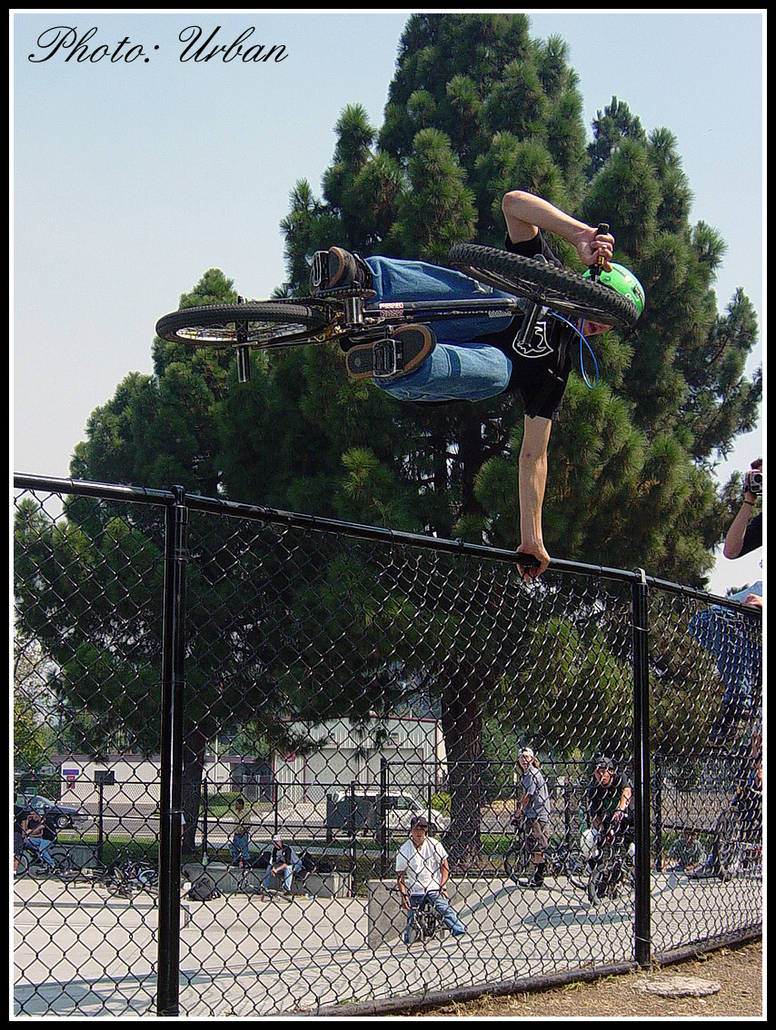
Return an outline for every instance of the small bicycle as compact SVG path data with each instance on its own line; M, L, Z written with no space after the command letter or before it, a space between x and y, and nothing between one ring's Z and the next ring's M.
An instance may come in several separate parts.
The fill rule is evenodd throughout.
M406 924L402 939L410 946L418 942L425 944L432 939L440 939L448 933L448 929L444 922L443 918L431 901L429 895L425 894L419 906L415 906L405 910Z
M90 871L89 879L96 887L106 889L112 896L130 898L143 891L153 894L158 890L158 869L145 860L132 859L123 852L116 860L105 867Z
M194 346L233 347L236 353L238 380L243 383L250 380L250 349L272 350L311 344L340 343L344 349L361 343L388 344L397 325L474 316L512 315L522 317L517 345L531 336L538 320L546 311L574 319L584 318L620 328L634 325L640 313L633 301L595 280L543 261L476 244L454 244L448 255L449 264L477 281L523 300L508 297L489 297L484 291L482 299L377 303L375 291L348 287L315 297L261 301L239 299L237 304L222 304L185 308L160 317L155 327L158 335L168 341ZM375 375L391 375L390 347L385 346L385 365L378 365ZM609 231L602 223L598 232Z
M761 833L758 829L762 818L761 812L762 800L752 796L746 785L739 788L731 804L718 820L709 862L712 874L727 882L747 870L750 875L762 874L762 846ZM759 812L752 811L759 806Z

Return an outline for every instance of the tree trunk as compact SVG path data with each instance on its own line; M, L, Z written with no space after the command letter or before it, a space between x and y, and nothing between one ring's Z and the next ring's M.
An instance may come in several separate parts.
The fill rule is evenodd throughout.
M201 726L193 725L186 731L183 749L182 806L185 822L185 828L183 840L183 849L187 854L195 850L195 839L199 815L205 752L208 739Z
M481 757L482 737L482 716L477 682L474 677L466 674L467 670L457 667L449 678L442 705L442 727L445 743L449 789L451 796L451 824L445 840L451 864L465 869L478 859L480 848Z

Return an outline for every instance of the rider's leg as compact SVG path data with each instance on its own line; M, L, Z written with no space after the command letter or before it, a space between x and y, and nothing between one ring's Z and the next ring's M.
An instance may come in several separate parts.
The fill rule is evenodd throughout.
M429 895L429 899L443 919L444 923L451 931L454 936L460 936L466 933L465 927L461 922L451 905L448 899L440 893L433 893Z
M53 868L55 864L49 853L50 844L51 842L41 837L36 838L29 838L27 842L37 850L38 850L42 858L47 865Z
M476 401L485 399L503 392L509 382L511 371L511 363L504 353L498 349L484 344L473 344L461 346L437 342L432 354L415 370L394 380L374 379L375 384L397 399L415 401L464 400Z
M287 865L283 871L284 883L284 888L286 892L290 893L292 884L293 874L293 868Z
M411 931L415 923L418 914L423 903L424 895L410 895L409 902L410 907L406 912L406 923L403 938L405 944L409 944Z
M377 293L377 300L385 303L392 302L476 300L486 297L496 298L501 297L515 299L512 295L483 286L462 273L451 269L421 261L397 259L376 256L365 259L374 281L372 287ZM437 333L450 343L465 343L475 337L495 332L507 327L513 318L509 314L493 317L465 317L444 320L444 333L437 327Z

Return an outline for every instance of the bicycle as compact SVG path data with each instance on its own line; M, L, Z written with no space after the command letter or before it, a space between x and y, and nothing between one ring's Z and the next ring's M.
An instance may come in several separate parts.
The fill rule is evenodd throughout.
M761 797L757 797L746 784L738 788L729 808L721 815L715 828L715 838L709 858L710 874L726 882L743 873L744 869L754 870L755 874L762 869L762 846L756 826L761 820ZM759 806L759 819L755 818L756 810Z
M71 858L67 849L60 845L54 845L48 849L48 854L54 864L51 865L45 861L40 851L29 844L25 842L23 852L19 857L19 861L15 875L16 879L25 877L38 878L54 875L63 877L76 876L79 870Z
M592 905L596 906L606 899L617 900L621 895L634 893L635 888L634 849L632 843L628 846L617 831L617 826L609 826L603 833L597 832L597 841L595 850L588 861L589 873L586 887L589 901Z
M92 871L89 879L96 887L105 889L113 896L130 898L142 891L154 894L158 887L158 869L145 860L130 859L128 856L122 860L123 851L118 858L107 866Z
M269 350L312 344L339 343L345 348L365 343L386 344L375 376L391 376L391 331L401 324L478 316L510 315L523 317L515 346L519 347L533 332L536 323L545 312L574 319L583 318L617 327L628 327L636 323L639 313L634 302L592 278L586 278L569 269L477 244L455 244L448 253L448 262L473 279L523 299L484 297L476 300L428 301L379 303L373 290L349 287L330 291L321 296L263 301L238 299L237 303L185 308L163 316L156 322L156 333L166 341L194 346L232 347L236 350L238 382L250 381L250 348ZM602 223L598 232L609 230Z
M588 863L580 848L573 848L560 841L551 839L548 848L544 849L545 875L556 878L566 877L573 886L581 890L586 890L588 875ZM520 886L526 886L526 880L535 868L532 858L533 848L525 837L521 840L516 839L504 855L504 869L507 877Z
M429 893L425 893L422 898L420 905L411 907L405 910L406 922L403 938L408 947L418 942L425 944L430 940L442 938L449 932L443 918L431 901ZM402 903L402 892L398 891L400 904Z

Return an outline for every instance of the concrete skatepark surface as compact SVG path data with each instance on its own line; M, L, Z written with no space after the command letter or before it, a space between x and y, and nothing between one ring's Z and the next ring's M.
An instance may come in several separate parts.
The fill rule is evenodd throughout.
M209 902L182 902L180 1010L182 1016L259 1016L294 1011L314 1012L324 1006L490 983L597 965L608 965L632 959L632 898L593 907L582 894L562 881L529 893L509 881L489 878L450 886L451 902L469 931L463 938L444 937L408 947L401 942L403 919L388 881L372 881L370 896L352 898L300 896L291 901L230 893ZM90 886L24 879L14 884L15 957L15 1012L20 1015L99 1016L155 1015L157 922L154 898L142 897L132 902L106 897ZM690 881L679 874L653 875L653 947L658 953L697 939L726 934L761 921L761 880Z

